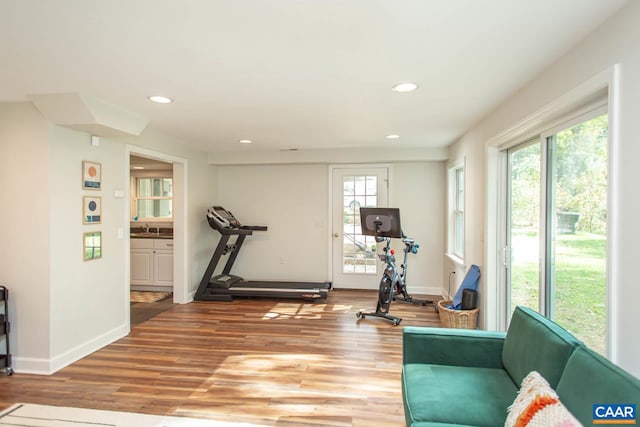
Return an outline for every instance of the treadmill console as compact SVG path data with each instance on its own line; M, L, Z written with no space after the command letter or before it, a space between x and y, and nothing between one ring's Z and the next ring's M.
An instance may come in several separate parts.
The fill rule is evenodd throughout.
M234 217L232 213L220 206L213 206L208 209L207 214L207 218L211 226L217 229L226 229L237 228L242 227L238 220Z

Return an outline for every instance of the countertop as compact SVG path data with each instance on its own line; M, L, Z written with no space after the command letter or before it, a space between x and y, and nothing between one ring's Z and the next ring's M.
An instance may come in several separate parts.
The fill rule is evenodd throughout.
M151 232L138 232L134 233L130 233L130 237L132 238L149 239L173 239L173 233L159 232L161 233Z

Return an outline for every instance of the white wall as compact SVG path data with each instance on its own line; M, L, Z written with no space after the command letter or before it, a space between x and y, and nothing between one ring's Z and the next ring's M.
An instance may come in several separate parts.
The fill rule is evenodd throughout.
M49 358L50 278L49 216L50 210L49 179L50 168L49 159L49 125L31 103L0 103L0 198L2 205L0 212L0 283L8 287L10 294L9 307L11 326L11 350L14 355L21 354L26 360L41 360Z
M329 207L329 168L327 164L297 165L218 166L218 199L214 202L232 211L241 223L249 225L268 225L268 232L257 232L246 240L232 272L248 279L320 281L331 280L329 269L330 234L328 213ZM428 289L439 293L442 286L442 256L444 209L444 167L442 162L393 163L392 180L392 205L401 208L403 227L407 233L421 244L420 252L410 259L409 283L411 292L419 293ZM213 230L209 230L208 237L217 243L220 235ZM279 263L282 256L286 264Z
M52 314L50 323L51 333L51 364L50 371L54 371L74 360L128 333L126 318L125 294L123 261L125 256L123 239L118 237L118 231L124 231L122 211L126 209L125 198L113 198L113 190L124 190L127 185L122 143L114 141L104 142L98 147L91 147L89 134L56 126L51 126L51 171L50 178L51 200L51 266L50 285ZM98 162L102 167L102 187L100 191L81 189L82 160ZM102 257L96 260L83 261L82 234L90 231L102 231ZM82 225L82 196L102 197L102 216L100 224Z
M444 162L416 162L414 163L397 163L393 164L392 181L392 205L400 209L403 230L407 236L414 238L420 246L417 255L410 254L408 260L407 285L410 293L429 294L441 295L443 283L442 279L443 275L442 253L445 247L446 231L445 227L446 211L446 179ZM404 246L394 240L394 247L400 254Z
M235 263L233 272L249 280L280 280L327 281L328 220L327 215L328 186L326 165L293 165L289 166L218 166L218 200L214 201L232 212L243 225L268 225L267 232L256 232L245 240L242 250ZM212 241L217 242L220 234L211 229L206 233ZM282 256L285 261L284 265L279 262Z
M469 166L467 173L468 193L474 193L477 197L467 205L466 215L473 222L482 217L482 224L488 224L484 214L489 206L483 205L491 191L485 185L487 174L484 170L486 144L489 140L520 121L560 98L585 82L616 64L620 64L620 81L618 144L612 154L617 160L617 166L610 171L610 182L613 187L615 204L610 213L619 233L612 236L614 257L610 279L615 290L612 302L615 344L612 350L613 360L637 376L640 376L640 343L635 325L637 321L637 305L640 300L640 287L637 280L637 242L640 237L640 225L637 220L637 213L640 209L640 196L635 187L640 178L640 170L636 164L640 156L640 145L637 141L640 131L640 71L640 2L634 1L629 4L575 48L527 85L476 126L451 148L450 159L465 155ZM480 263L486 258L494 255L485 253L484 233L480 229L470 235L469 249L467 255L469 261ZM496 230L486 230L488 235ZM484 283L489 288L492 283Z
M12 323L11 341L14 367L17 372L51 373L128 333L127 257L126 232L129 225L126 198L113 197L113 190L124 190L127 186L127 144L133 143L184 158L189 190L185 198L189 228L185 231L185 255L188 291L194 293L215 243L201 238L202 231L208 229L205 218L206 209L216 196L214 168L207 164L207 157L204 153L187 148L179 142L148 133L136 138L102 138L100 147L90 147L90 134L50 125L30 103L0 104L0 196L3 202L0 225L3 237L0 241L0 282L10 288L10 319ZM81 189L82 160L94 161L102 164L102 190L98 192ZM82 233L90 230L102 231L103 245L102 259L82 261ZM96 195L102 197L102 224L82 225L82 195Z

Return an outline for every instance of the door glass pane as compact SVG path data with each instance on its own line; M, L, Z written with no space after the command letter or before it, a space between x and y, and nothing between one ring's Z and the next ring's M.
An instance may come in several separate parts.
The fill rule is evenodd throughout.
M608 175L608 127L607 114L562 131L549 138L548 211L549 232L548 247L549 270L547 274L548 289L547 304L547 315L569 330L593 349L603 354L606 350L606 289L607 232L606 228Z
M539 312L540 266L539 260L540 252L540 205L541 167L540 142L521 147L517 147L509 153L510 188L508 196L509 204L508 253L507 258L510 264L507 272L510 285L510 313L519 305L527 306Z
M343 176L343 183L343 273L364 273L375 274L377 264L375 238L361 235L360 212L360 207L377 207L377 176Z

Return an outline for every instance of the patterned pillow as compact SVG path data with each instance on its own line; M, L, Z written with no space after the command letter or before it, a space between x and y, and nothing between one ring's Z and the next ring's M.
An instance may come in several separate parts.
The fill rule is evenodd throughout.
M522 381L521 387L515 400L508 410L508 415L505 423L505 427L566 427L581 426L581 424L564 406L560 401L558 396L545 379L537 371L532 371Z

